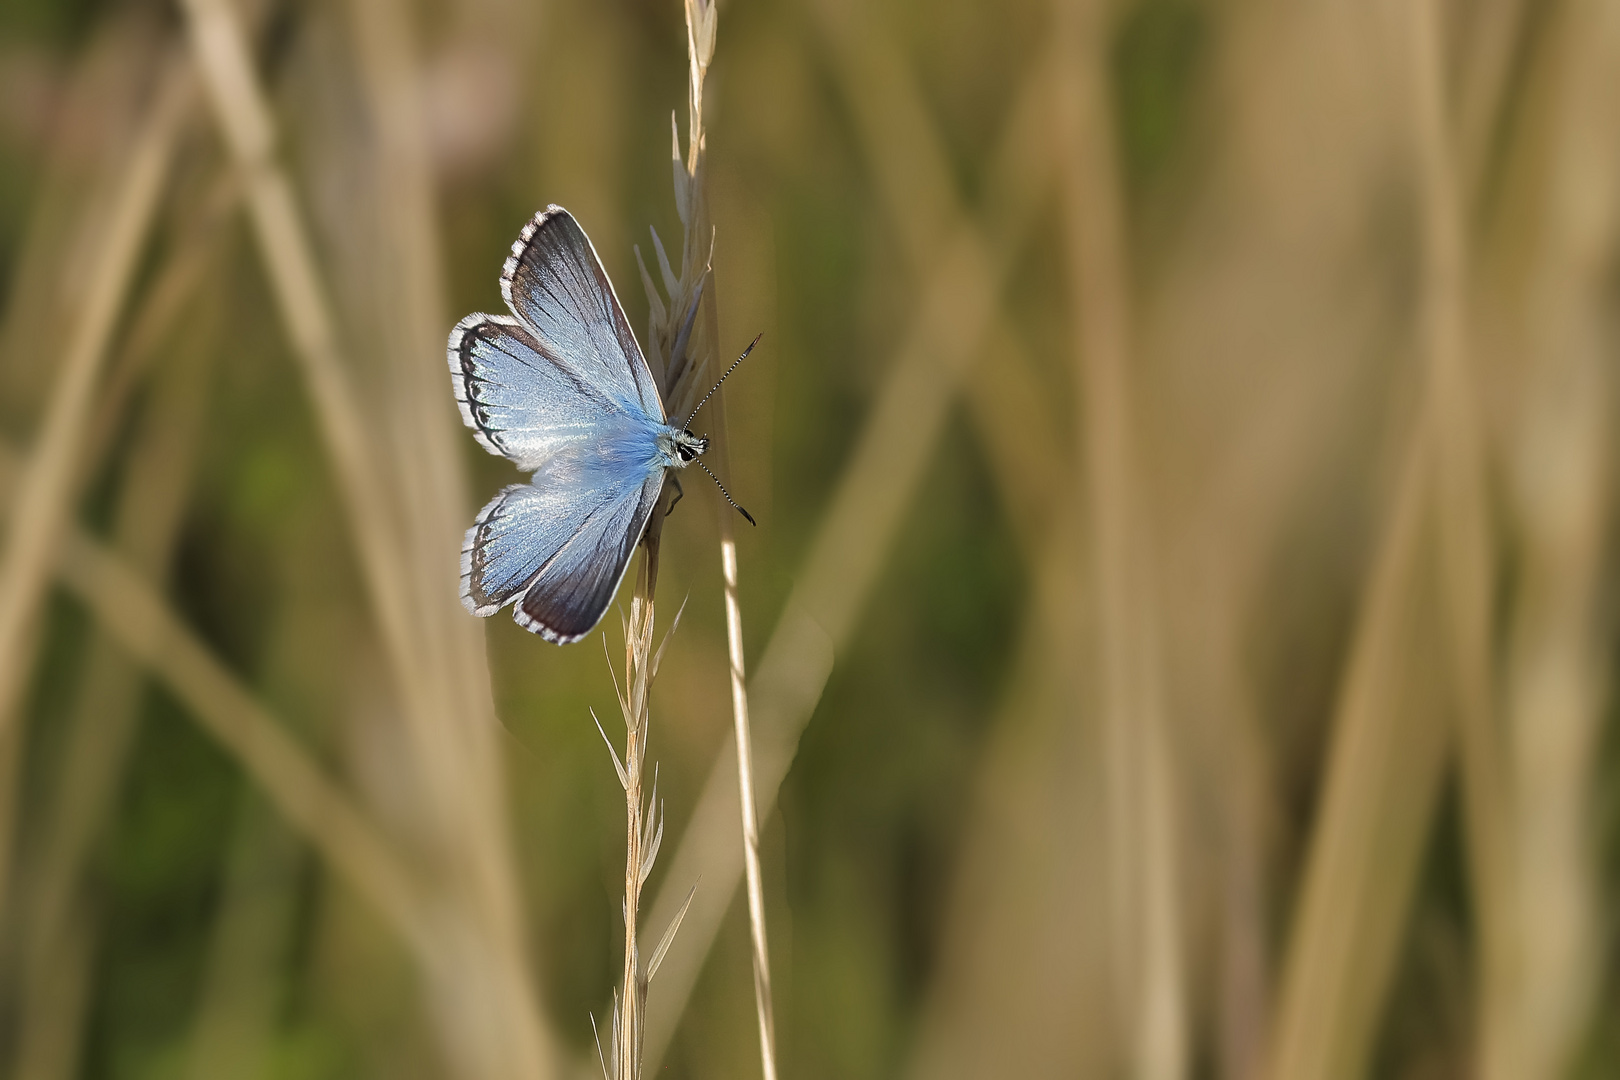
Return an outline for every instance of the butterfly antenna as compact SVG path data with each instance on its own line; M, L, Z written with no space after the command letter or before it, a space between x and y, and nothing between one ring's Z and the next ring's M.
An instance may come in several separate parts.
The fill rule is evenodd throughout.
M735 502L719 479L700 458L692 459L714 480L722 495L730 505L742 515L752 525L757 526L755 519L741 506Z
M689 427L692 420L695 416L719 388L726 379L749 355L762 337L764 333L760 333L725 372L700 402L691 411L682 426L684 428Z

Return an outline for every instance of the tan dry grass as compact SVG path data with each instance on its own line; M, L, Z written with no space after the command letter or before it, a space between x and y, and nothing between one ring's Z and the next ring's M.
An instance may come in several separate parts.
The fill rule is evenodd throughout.
M832 667L834 652L846 644L886 557L931 449L943 431L946 413L959 380L975 361L996 309L995 299L1035 212L1047 159L1040 145L1045 132L1020 111L990 173L999 181L991 196L1002 209L1004 238L991 250L964 213L935 242L931 276L817 533L752 680L757 809L767 816ZM734 801L735 748L722 747L671 862L670 885L661 890L651 908L655 922L671 917L682 899L678 882L704 881L684 925L683 946L666 962L661 994L653 998L648 1020L647 1062L656 1065L667 1046L744 867L728 837L739 805ZM904 93L870 93L856 56L843 53L850 102L863 111L875 167L894 176L941 157L912 154L913 134L928 139L925 113L905 110ZM835 50L857 30L828 20L823 29ZM893 53L875 49L863 55L872 62L893 64ZM1039 108L1037 93L1017 98L1031 112ZM934 166L932 186L943 183L942 166ZM892 91L896 71L881 76Z
M243 30L227 3L199 0L186 6L191 39L223 134L246 180L248 204L281 313L301 364L359 553L359 562L398 694L413 780L421 789L423 834L412 837L437 884L431 907L437 931L414 939L427 981L429 1006L455 1071L470 1077L549 1076L553 1051L529 976L504 820L495 726L482 659L481 627L466 624L444 573L464 509L453 459L452 422L429 388L442 346L427 337L436 312L437 262L415 96L408 93L411 49L402 14L389 5L356 6L362 75L382 132L384 235L403 247L386 265L402 272L401 292L416 301L416 322L405 321L392 356L402 393L388 403L397 410L388 427L413 439L398 458L378 459L372 418L362 406L352 371L340 354L337 324L290 181L274 157L274 124L248 58Z
M26 869L19 924L26 927L22 962L23 1003L15 1076L38 1080L71 1076L82 1037L82 1001L70 993L54 994L53 985L84 985L90 972L72 967L89 962L90 954L72 938L83 931L84 872L93 840L110 813L135 732L143 682L141 672L111 637L98 633L91 644L78 697L70 721L70 739L35 857ZM203 330L187 341L182 352L158 375L126 459L127 476L116 513L111 543L138 573L161 582L171 558L186 503L210 385L209 368L218 339Z
M1111 5L1061 4L1054 19L1063 57L1055 138L1064 184L1065 237L1074 332L1076 411L1083 436L1074 477L1084 479L1079 500L1091 531L1092 568L1085 589L1095 597L1101 653L1097 668L1106 770L1107 859L1116 1010L1122 1033L1121 1060L1128 1075L1146 1080L1179 1080L1187 1070L1186 995L1178 880L1177 792L1162 675L1152 534L1136 443L1136 393L1132 387L1133 318L1122 179L1106 79Z
M12 506L4 553L0 558L0 753L7 775L15 772L19 741L17 708L33 657L31 634L50 581L50 569L59 538L68 525L81 478L80 463L98 379L108 352L108 345L159 202L178 136L194 100L193 74L182 57L171 59L131 144L122 169L108 178L106 218L91 221L99 255L86 278L79 318L71 322L56 379ZM11 857L13 786L8 777L0 789L0 896L4 896Z
M1600 590L1599 552L1612 527L1612 345L1605 345L1605 285L1620 224L1620 148L1615 145L1615 76L1620 20L1604 5L1575 5L1560 16L1549 52L1544 82L1531 107L1547 116L1544 170L1507 198L1529 203L1538 238L1526 253L1522 284L1505 297L1485 291L1506 310L1516 357L1508 374L1514 403L1501 429L1511 538L1523 563L1509 606L1515 614L1506 645L1501 678L1507 749L1502 797L1507 807L1504 952L1493 983L1484 987L1479 1050L1482 1076L1502 1079L1565 1074L1575 1060L1596 983L1599 900L1591 823L1596 794L1590 757L1610 688L1602 657L1611 653L1612 632L1592 606Z

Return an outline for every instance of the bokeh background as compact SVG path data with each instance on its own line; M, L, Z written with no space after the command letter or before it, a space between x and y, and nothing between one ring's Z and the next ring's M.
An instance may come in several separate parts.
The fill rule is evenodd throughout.
M784 1077L1593 1078L1620 1075L1620 742L1615 725L1615 367L1620 347L1620 6L1610 0L1012 0L996 3L727 2L705 101L721 353L766 337L728 386L729 487L761 523L739 537L781 1072ZM506 248L537 207L565 204L591 234L639 332L648 314L634 247L658 275L649 225L677 249L669 118L686 131L686 29L677 0L8 0L0 9L0 455L7 518L0 574L0 1074L21 1080L587 1077L620 966L623 799L591 715L618 716L599 642L559 648L455 604L455 548L476 507L516 475L459 427L443 365L443 336L464 312L495 309ZM664 533L660 615L688 602L653 696L651 745L669 829L645 902L653 941L695 881L698 899L651 991L647 1068L670 1078L759 1075L736 817L715 498L695 475Z

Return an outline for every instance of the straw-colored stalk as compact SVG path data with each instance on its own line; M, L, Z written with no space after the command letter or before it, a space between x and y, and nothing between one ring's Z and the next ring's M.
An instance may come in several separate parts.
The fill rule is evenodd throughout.
M736 747L741 834L747 892L754 991L763 1080L776 1080L775 1030L767 929L759 851L759 831L741 613L738 595L738 563L734 530L737 519L727 501L717 500L730 682ZM716 0L685 0L689 71L689 120L686 174L685 257L690 261L699 249L710 222L706 183L706 134L703 110L703 89L715 47L718 7ZM730 475L726 398L723 386L714 392L710 426L714 467L721 475ZM702 339L706 353L696 366L715 370L719 341L717 306L711 266L708 271L709 288L701 303L701 315L707 332Z
M1396 493L1374 556L1338 705L1319 810L1288 948L1269 1067L1274 1078L1349 1077L1364 1069L1439 790L1447 745L1459 746L1474 901L1479 915L1481 1039L1494 1040L1503 989L1512 985L1513 895L1507 885L1509 839L1515 800L1495 711L1490 635L1493 558L1484 498L1485 436L1477 414L1478 383L1468 364L1468 231L1475 193L1484 189L1488 136L1503 107L1512 34L1522 17L1515 4L1493 4L1456 62L1447 59L1448 23L1437 5L1403 8L1402 42L1411 82L1408 109L1421 217L1422 299L1419 344L1425 375ZM1412 663L1433 640L1444 646L1434 671ZM1460 98L1450 103L1445 89L1456 85Z
M917 273L926 275L919 301L804 563L750 684L754 743L753 780L758 812L768 815L831 670L835 652L849 641L943 430L950 405L972 365L985 359L984 344L998 317L998 298L1052 172L1039 105L1047 72L1032 72L994 155L986 203L1001 208L996 233L988 237L974 224L959 195L945 205L952 215L917 261ZM649 1010L646 1057L649 1067L661 1061L745 867L732 839L738 812L735 745L728 743L717 757L673 858L669 882L652 904L654 918L670 918L682 903L681 882L703 881L685 924L685 945L665 962L662 989ZM939 147L942 140L926 112L905 108L917 95L904 91L904 71L872 72L864 63L894 64L897 53L881 49L853 50L842 27L830 18L822 22L879 175L901 174L921 164L929 189L952 191L943 152L918 153L918 145ZM896 200L895 213L924 214L926 202ZM875 80L892 92L866 93ZM908 220L903 232L921 234Z
M40 427L22 475L0 559L0 757L7 778L14 772L19 753L18 705L31 665L34 625L49 584L51 565L74 507L96 385L108 352L108 343L119 316L164 187L177 140L194 98L193 72L181 56L169 61L121 169L109 180L105 217L96 223L100 234L99 256L84 281ZM0 896L4 896L10 861L12 783L0 783Z
M135 731L143 683L140 671L104 630L93 636L69 729L69 741L40 837L39 855L28 869L25 891L22 1014L14 1076L42 1080L69 1075L79 1041L82 1002L50 992L53 985L82 983L85 972L65 976L63 968L86 957L71 937L80 931L81 879L91 845L112 804ZM116 510L113 542L133 567L152 580L160 580L169 561L182 517L207 396L208 368L214 349L213 337L205 331L190 340L157 381L127 455L127 479Z
M339 354L335 321L318 272L312 241L298 210L290 180L274 156L274 126L270 110L253 68L243 26L227 0L188 0L184 5L192 48L218 124L245 182L247 203L280 311L301 365L359 551L359 563L405 709L424 709L430 699L423 686L404 594L397 583L407 580L392 511L351 377Z
M650 720L650 693L667 644L681 618L679 610L657 651L653 649L655 614L654 598L659 552L661 518L643 542L629 617L623 625L626 656L623 688L616 690L626 730L625 752L622 759L602 731L626 798L626 861L623 912L625 938L622 982L613 1002L609 1050L603 1056L598 1042L599 1064L607 1080L638 1080L642 1075L647 992L681 924L686 908L676 913L649 958L643 963L639 946L640 894L654 865L663 837L663 808L657 797L656 775L649 795L645 790L644 768Z
M1074 597L1085 575L1085 562L1074 554L1086 542L1072 500L1049 525L1044 550L1034 562L1030 602L1024 610L1013 664L975 775L970 818L959 855L941 936L940 954L904 1076L913 1080L969 1080L1007 1076L1116 1076L1109 1056L1112 982L1107 944L1110 929L1106 883L1096 871L1104 856L1102 761L1095 726L1082 723L1093 664L1076 665L1088 613L1075 609Z
M1093 531L1090 591L1095 595L1102 656L1098 668L1108 790L1108 851L1115 974L1128 1073L1142 1080L1177 1080L1186 1072L1187 1046L1178 899L1174 787L1155 616L1150 542L1138 468L1130 370L1131 308L1122 196L1106 87L1107 32L1111 6L1087 1L1058 5L1058 31L1068 51L1061 81L1057 141L1066 190L1065 236L1074 298L1077 416L1083 439L1080 497Z
M672 163L677 211L683 228L682 254L677 275L655 230L652 239L664 292L661 296L638 246L636 254L649 304L648 358L662 387L671 418L679 423L703 401L719 358L718 310L711 258L714 236L707 198L706 132L704 126L703 93L715 46L718 12L713 0L685 0L689 68L687 154L681 154L678 125L672 115ZM755 793L754 763L738 587L738 565L731 505L717 500L736 757L736 781L750 924L751 957L763 1073L767 1080L776 1080L774 1020ZM719 475L727 475L729 462L724 389L716 387L710 402L710 459ZM638 1027L636 1044L639 1069L644 1033ZM648 532L655 537L660 520L657 511ZM654 1062L662 1055L663 1039L655 1043Z
M382 232L400 250L377 256L393 272L417 316L384 343L400 369L390 385L397 430L413 429L433 461L417 466L408 452L397 465L411 477L389 471L347 361L340 353L336 317L316 261L312 236L275 151L273 117L249 58L240 19L225 0L187 0L187 26L220 129L245 180L246 200L277 303L302 371L342 499L393 681L422 814L421 852L438 873L412 881L412 893L432 888L434 932L413 939L426 976L427 996L453 1068L463 1076L540 1078L550 1073L551 1045L525 967L526 950L501 804L495 729L477 627L462 619L445 567L454 565L455 533L462 521L443 395L435 416L427 380L442 353L437 333L428 341L433 311L440 309L429 193L406 28L392 5L357 3L355 9L362 81L379 120Z
M1053 63L1049 54L1035 59L1015 93L989 164L982 224L966 206L940 132L913 74L899 60L905 49L887 37L882 19L869 16L856 25L848 6L821 0L811 8L818 17L878 190L901 243L900 252L916 279L928 280L953 236L975 233L982 257L998 266L1011 260L1000 252L1016 250L1031 224L1033 210L1052 175L1051 155L1047 151ZM1000 486L1012 504L1015 525L1033 560L1040 557L1039 529L1050 515L1055 470L1063 467L1056 419L1047 405L1012 321L997 307L985 342L973 353L987 358L970 369L971 392L965 396L977 429L984 435Z
M1453 110L1447 94L1449 68L1442 5L1436 0L1423 0L1409 5L1415 155L1422 217L1422 267L1421 347L1425 351L1427 435L1432 438L1437 532L1463 794L1481 963L1481 996L1487 998L1507 983L1503 966L1511 893L1505 888L1503 850L1512 798L1506 784L1503 743L1497 711L1491 650L1493 542L1485 501L1485 446L1478 404L1479 392L1467 341L1468 252L1465 189L1459 169ZM1495 1012L1488 1000L1482 1004L1483 1016Z
M369 138L339 130L322 167L334 171L355 170L368 181L365 212L348 216L334 230L348 249L348 278L362 287L339 295L350 303L341 313L362 347L354 358L371 376L367 397L382 407L371 416L387 450L379 459L401 527L400 546L408 579L396 585L407 595L426 702L407 710L397 731L410 764L408 802L425 809L390 820L436 874L435 899L447 922L440 937L477 942L444 955L432 971L431 1002L460 1072L474 1077L549 1074L553 1040L529 974L530 950L510 841L498 726L488 683L484 624L465 615L453 575L471 504L460 465L464 434L444 382L444 336L449 323L430 157L415 11L396 0L352 0L347 8ZM401 805L375 786L388 783L372 774L379 811ZM327 77L347 81L342 68Z
M1592 758L1609 691L1605 668L1612 651L1612 629L1596 609L1613 509L1614 345L1609 282L1620 229L1620 107L1620 21L1612 4L1576 3L1562 10L1546 50L1547 83L1536 105L1546 109L1544 173L1531 182L1530 211L1539 223L1525 281L1514 415L1506 425L1507 507L1520 558L1504 667L1512 828L1506 855L1511 919L1503 934L1511 949L1479 1025L1481 1074L1487 1080L1526 1080L1569 1073L1591 1006L1601 952L1595 854L1589 824L1594 818Z
M426 949L425 923L417 905L413 880L382 838L346 796L323 773L274 716L220 662L142 575L103 543L74 528L64 536L54 554L59 579L127 653L163 682L214 739L232 753L290 823L299 829L356 891L370 902L414 948ZM16 452L0 447L0 505L10 505L6 497L18 485L21 468Z
M1442 775L1446 745L1445 696L1431 667L1447 658L1429 654L1438 628L1433 587L1430 444L1421 430L1412 434L1377 545L1333 718L1323 786L1285 954L1266 1075L1276 1080L1344 1080L1361 1074L1377 1007L1387 981Z

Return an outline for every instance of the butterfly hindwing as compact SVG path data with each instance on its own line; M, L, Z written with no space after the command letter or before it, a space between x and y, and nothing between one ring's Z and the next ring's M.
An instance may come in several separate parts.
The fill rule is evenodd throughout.
M638 403L644 412L662 422L665 415L658 389L608 277L589 238L566 210L553 205L537 214L523 230L502 270L501 293L512 311L551 356L560 357L590 385L618 400Z
M662 489L664 470L651 471L639 488L624 487L613 501L604 504L584 521L573 537L544 565L514 609L514 618L518 624L552 641L567 643L578 640L598 624L614 597Z
M464 421L488 451L512 459L521 468L532 470L564 448L592 438L605 425L621 415L622 406L551 355L519 321L510 317L474 314L460 321L449 336L448 355L456 397Z
M476 615L489 615L521 596L513 616L520 625L556 642L576 641L596 625L612 600L663 484L662 468L631 477L601 481L592 485L522 484L506 487L485 507L466 536L462 559L462 593L465 606Z

